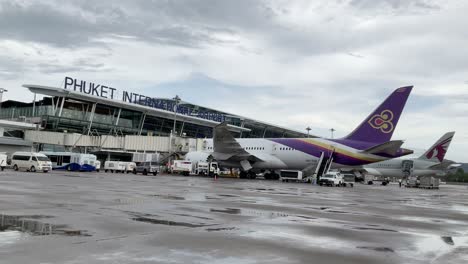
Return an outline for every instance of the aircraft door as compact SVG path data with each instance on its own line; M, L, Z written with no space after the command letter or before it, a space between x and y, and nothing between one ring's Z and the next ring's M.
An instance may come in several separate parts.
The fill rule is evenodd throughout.
M414 161L412 160L403 160L402 163L402 168L403 175L405 175L407 177L411 175L412 175L414 165Z
M277 153L278 145L277 144L273 144L272 147L271 154L273 155L277 155L278 151Z

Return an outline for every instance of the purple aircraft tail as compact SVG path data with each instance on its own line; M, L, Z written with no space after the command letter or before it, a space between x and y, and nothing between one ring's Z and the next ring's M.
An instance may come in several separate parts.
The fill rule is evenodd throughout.
M403 109L413 86L405 86L397 89L371 114L352 132L346 137L344 139L360 141L371 142L379 144L384 143L390 140L398 122Z

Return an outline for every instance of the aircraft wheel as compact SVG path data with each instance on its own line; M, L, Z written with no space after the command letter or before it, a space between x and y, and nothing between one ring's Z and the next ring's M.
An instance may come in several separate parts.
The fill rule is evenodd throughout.
M244 179L248 178L247 177L247 172L243 171L241 171L239 175L239 178Z

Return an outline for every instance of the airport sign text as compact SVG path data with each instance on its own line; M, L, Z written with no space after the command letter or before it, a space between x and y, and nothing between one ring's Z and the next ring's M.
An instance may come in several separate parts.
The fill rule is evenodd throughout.
M178 105L176 109L176 104L174 100L156 98L126 91L123 90L120 97L117 89L112 87L69 77L65 77L64 84L64 89L71 90L93 96L108 99L116 100L120 100L124 102L137 104L145 106L164 110L173 112L176 110L179 114L197 117L209 120L221 122L225 120L225 114L209 111L193 111L193 109L184 105Z

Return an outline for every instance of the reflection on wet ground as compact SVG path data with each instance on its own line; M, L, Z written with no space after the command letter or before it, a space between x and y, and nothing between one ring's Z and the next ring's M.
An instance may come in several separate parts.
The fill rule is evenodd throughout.
M241 212L241 210L236 208L217 209L212 209L214 208L210 209L210 212L224 213L229 214L240 214Z
M360 246L356 248L361 249L367 249L376 251L381 252L394 252L394 250L390 248L386 247L370 247Z
M162 225L175 226L179 226L188 227L192 228L209 226L210 225L202 224L196 224L180 222L172 221L168 220L164 220L146 217L141 216L139 217L135 217L131 219L134 221Z
M440 190L408 190L392 185L386 187L378 186L357 185L353 188L323 188L307 184L291 184L272 181L221 179L169 176L144 177L130 174L121 174L53 172L48 174L7 174L0 175L0 212L4 213L0 227L0 263L113 263L312 263L459 263L468 263L468 188L464 186L442 186ZM27 255L19 254L15 249L27 247Z
M0 215L0 232L13 231L23 232L29 234L38 236L49 235L55 235L78 236L89 236L85 231L79 230L75 230L67 228L67 225L61 225L46 223L34 219L43 219L52 218L52 216L38 215L26 215L22 216L12 215Z

